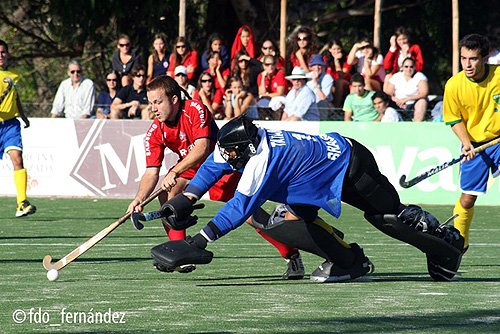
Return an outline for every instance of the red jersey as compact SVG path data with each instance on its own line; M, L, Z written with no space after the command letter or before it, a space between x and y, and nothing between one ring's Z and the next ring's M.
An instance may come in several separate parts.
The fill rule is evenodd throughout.
M179 155L180 159L186 157L193 147L196 139L207 138L211 140L211 151L214 148L218 129L213 119L211 114L205 106L198 101L194 100L185 100L183 105L176 119L172 124L161 122L156 118L146 134L145 140L146 160L147 167L161 167L164 157L164 150L168 148ZM191 179L195 174L201 163L180 175L185 178Z
M210 151L214 150L218 128L211 114L203 104L195 100L185 100L177 117L172 123L160 122L156 117L148 130L144 141L146 154L146 167L161 167L164 157L164 151L167 148L178 154L181 160L188 155L197 139L206 138L210 139ZM210 189L209 193L212 200L228 201L233 196L241 174L236 173L226 176L221 179ZM188 179L192 179L204 160L178 176Z
M208 101L211 103L217 103L220 105L222 105L223 101L223 96L220 90L216 88L215 93L213 99L213 101L211 96L207 96ZM193 99L200 101L201 101L199 93L199 90L195 90L193 94Z
M280 70L276 70L270 79L267 75L265 81L266 92L269 93L276 93L279 86L285 87L285 95L287 91L288 82L285 78L284 72ZM260 83L262 82L262 73L260 73L257 78L257 82Z

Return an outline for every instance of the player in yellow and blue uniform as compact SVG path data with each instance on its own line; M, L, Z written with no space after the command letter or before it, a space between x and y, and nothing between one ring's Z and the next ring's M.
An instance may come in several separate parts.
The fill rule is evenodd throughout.
M19 79L19 75L16 71L8 69L8 44L4 41L0 39L0 93L3 98L0 105L0 158L2 158L4 152L8 153L13 163L14 171L14 179L17 191L17 209L16 216L19 217L35 213L36 207L28 202L26 198L27 176L27 172L23 165L22 150L23 149L21 135L20 123L16 116L20 117L28 128L30 123L23 111L17 90L17 83ZM14 84L10 88L8 83L4 80L9 77ZM2 93L6 93L4 97Z
M446 124L451 125L452 129L462 143L462 153L466 156L460 165L460 189L462 193L455 205L454 212L460 214L454 221L455 226L461 233L465 240L464 252L468 248L469 232L474 213L474 205L478 195L486 193L487 184L490 169L494 178L500 174L500 145L495 145L477 154L479 157L474 158L474 148L494 139L500 135L500 66L487 64L490 45L487 38L476 34L472 34L464 37L460 42L460 57L463 70L449 79L445 87L443 113Z

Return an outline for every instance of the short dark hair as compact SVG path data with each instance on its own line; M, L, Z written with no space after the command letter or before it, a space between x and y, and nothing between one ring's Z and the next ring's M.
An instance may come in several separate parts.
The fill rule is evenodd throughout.
M162 75L157 77L147 85L147 92L159 89L163 90L166 96L170 97L177 96L181 100L181 92L178 83L172 78L166 75Z
M134 77L136 75L140 72L138 71L142 71L146 72L146 69L144 65L140 64L135 64L137 65L134 65L130 72Z
M350 80L351 84L355 82L360 83L364 86L365 84L365 80L363 76L359 73L356 73L352 75Z
M489 55L490 49L490 45L489 40L485 37L481 35L477 34L469 34L464 37L460 40L459 45L460 49L463 47L470 50L479 50L480 55L484 58L485 57Z
M379 98L383 100L384 102L389 103L390 101L390 100L389 96L382 91L375 91L371 98L373 102L376 98Z
M8 54L8 47L7 43L3 40L0 39L0 46L4 46Z

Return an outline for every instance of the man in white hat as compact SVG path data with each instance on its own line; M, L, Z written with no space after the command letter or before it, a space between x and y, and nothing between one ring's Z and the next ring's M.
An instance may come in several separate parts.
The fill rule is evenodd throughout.
M187 68L181 65L175 68L174 72L175 78L174 76L175 81L179 84L180 87L187 91L190 96L194 93L195 87L189 83L187 75ZM185 100L189 99L182 91L182 99Z
M289 121L299 121L303 120L308 121L319 121L320 119L316 103L316 97L314 93L306 84L307 80L305 69L301 67L295 67L290 75L285 78L291 82L293 87L287 95L285 101L285 108L282 116L282 120Z

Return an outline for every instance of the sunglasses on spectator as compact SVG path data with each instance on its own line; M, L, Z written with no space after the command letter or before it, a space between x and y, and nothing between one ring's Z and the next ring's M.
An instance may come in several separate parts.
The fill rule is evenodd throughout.
M127 43L123 44L119 44L120 47L129 47L130 45L130 43Z
M176 47L177 49L182 48L186 48L186 45L177 45Z
M248 60L244 59L239 59L238 62L248 62Z
M182 73L179 73L175 75L177 77L182 76L186 77L188 76Z
M305 41L309 40L309 37L298 37L297 36L298 40L302 41L307 40Z
M145 74L142 74L139 73L135 74L135 77L145 77Z
M70 73L73 74L78 73L79 74L83 71L79 70L71 70Z
M269 46L267 47L263 46L262 49L266 50L273 49L273 46Z
M201 79L201 83L213 82L212 81L211 79L203 79L202 81Z
M414 66L410 65L406 65L402 67L406 68L414 68Z
M107 77L106 81L111 82L116 82L119 80L115 79L111 78L112 79L108 78Z
M263 63L264 66L269 66L276 65L274 63Z

